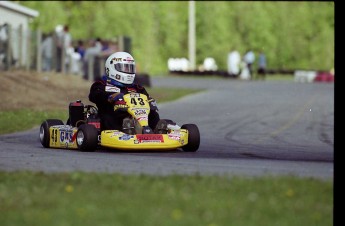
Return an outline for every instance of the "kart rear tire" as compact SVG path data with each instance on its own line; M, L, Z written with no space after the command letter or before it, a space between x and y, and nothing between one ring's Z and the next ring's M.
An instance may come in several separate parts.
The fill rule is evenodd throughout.
M87 124L82 124L78 129L76 138L76 142L79 150L83 152L94 152L96 149L98 145L98 131L95 127L95 126Z
M39 135L40 141L44 148L49 148L50 140L51 136L49 130L49 129L51 126L60 125L64 125L64 124L61 120L57 119L50 119L43 121L40 127L40 131Z
M200 135L198 127L194 124L185 124L180 128L185 129L188 131L188 143L184 146L182 147L183 151L188 152L195 152L198 150L200 143Z

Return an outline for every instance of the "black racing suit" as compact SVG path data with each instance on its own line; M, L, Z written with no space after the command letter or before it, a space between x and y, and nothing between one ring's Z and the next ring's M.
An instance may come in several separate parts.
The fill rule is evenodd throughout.
M102 79L101 79L94 82L90 88L89 99L91 102L95 103L98 109L98 113L101 121L101 130L121 130L122 128L123 119L129 115L127 112L119 111L121 110L114 111L114 105L107 100L109 96L115 93L119 93L126 94L132 92L141 93L147 95L148 99L152 99L149 95L144 87L137 84L125 85L118 86L109 83ZM151 109L148 120L149 122L149 126L153 131L157 124L160 119L157 107L150 101L150 107Z

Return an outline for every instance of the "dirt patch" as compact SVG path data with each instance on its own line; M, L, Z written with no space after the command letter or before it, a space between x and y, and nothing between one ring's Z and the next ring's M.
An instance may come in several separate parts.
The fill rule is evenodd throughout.
M88 100L88 96L91 83L76 75L67 75L56 73L41 73L21 71L2 71L0 74L0 93L1 97L0 106L0 111L21 109L26 108L37 110L48 110L59 109L63 110L67 109L69 103L79 99L85 104L93 104Z

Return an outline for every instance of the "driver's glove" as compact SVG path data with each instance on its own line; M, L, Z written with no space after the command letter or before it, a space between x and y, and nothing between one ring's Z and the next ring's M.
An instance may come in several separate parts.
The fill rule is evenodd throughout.
M158 109L157 105L156 100L151 97L149 97L148 101L150 105L150 110L153 111L158 111Z
M126 103L123 99L119 99L121 100L115 101L114 106L114 111L118 110L127 111L128 107Z
M121 99L123 100L124 95L122 94L124 93L115 93L113 94L108 96L108 102L112 103L110 104L115 104L115 102L120 100Z
M121 93L115 93L111 95L108 98L108 102L112 103L114 106L114 111L119 110L117 109L121 109L125 111L126 111L128 107L126 103L123 98L124 95Z

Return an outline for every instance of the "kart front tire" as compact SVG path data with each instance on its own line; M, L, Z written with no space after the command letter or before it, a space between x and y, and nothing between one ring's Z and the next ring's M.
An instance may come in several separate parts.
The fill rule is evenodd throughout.
M94 152L96 149L98 145L98 131L95 127L95 126L87 124L83 124L78 128L76 140L77 144L79 150L85 152Z
M188 143L184 146L182 147L183 151L188 152L195 152L198 150L200 143L200 135L198 127L194 124L185 124L180 128L185 129L188 131Z
M60 125L64 125L64 124L61 120L57 119L50 119L43 121L40 127L40 131L39 135L40 141L44 148L49 148L50 141L50 137L51 138L49 129L51 126Z

